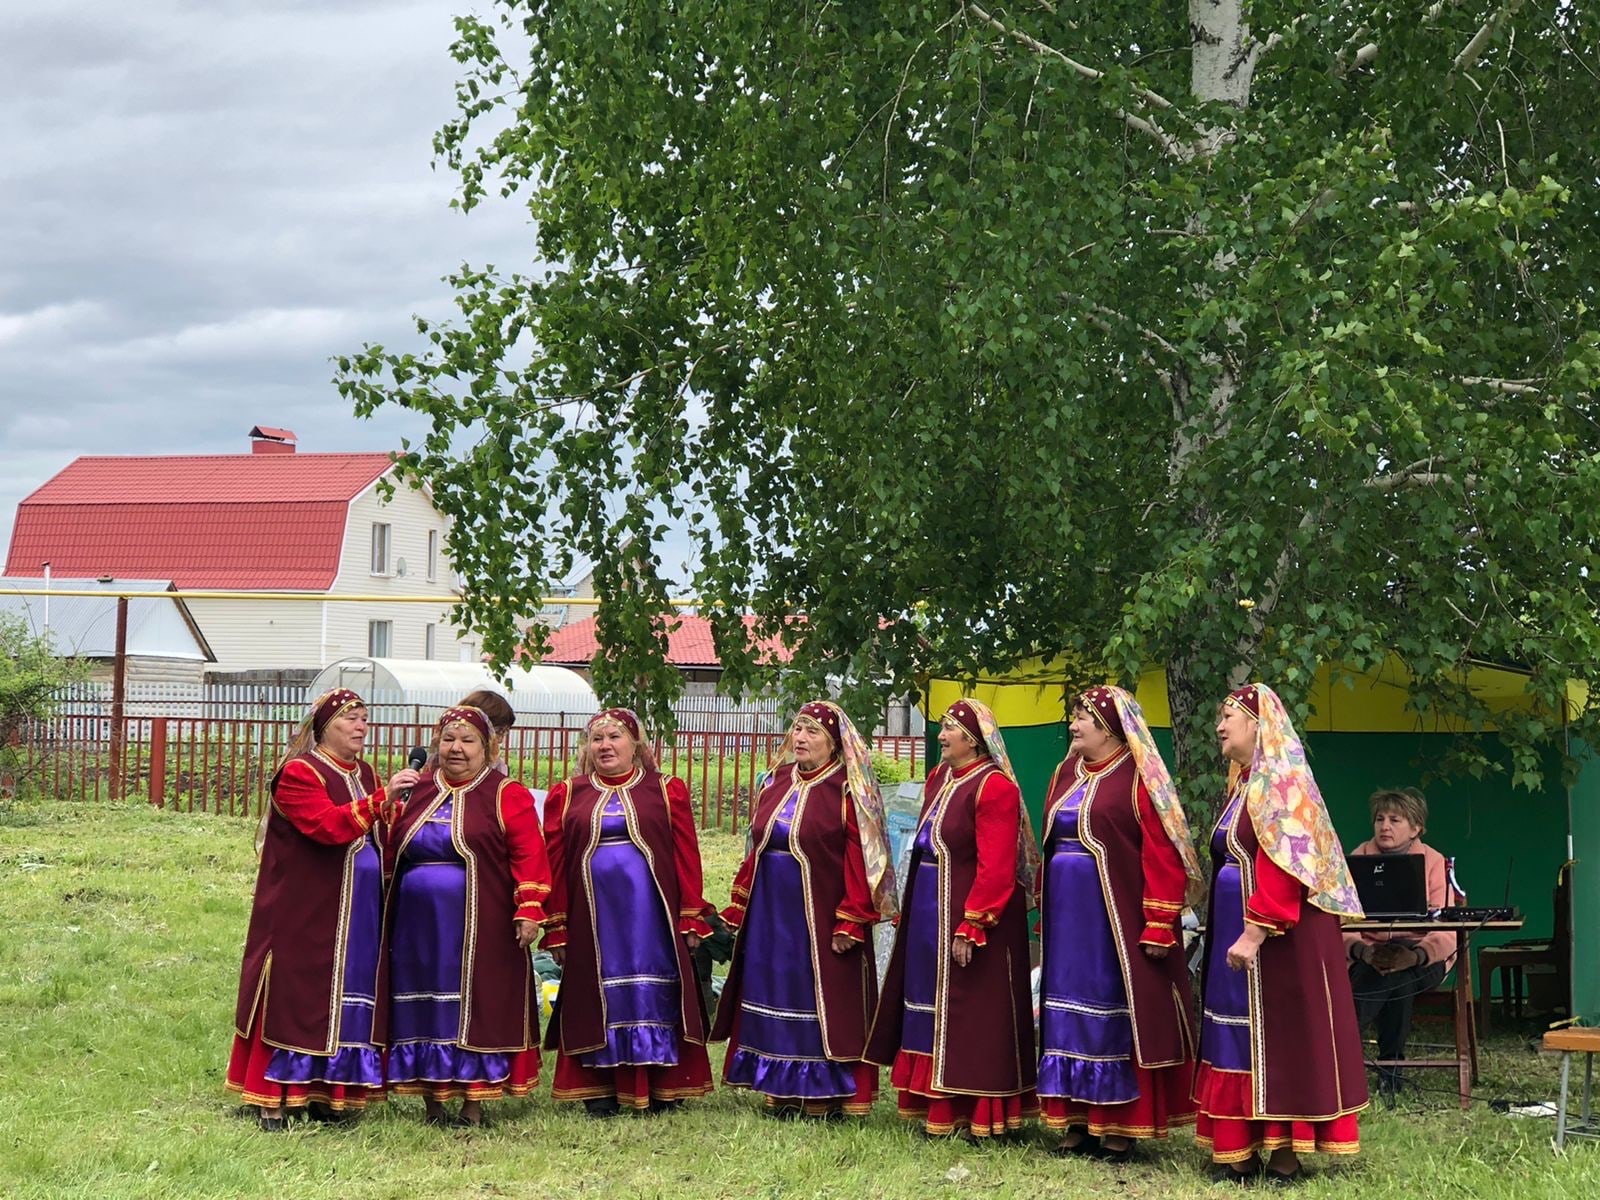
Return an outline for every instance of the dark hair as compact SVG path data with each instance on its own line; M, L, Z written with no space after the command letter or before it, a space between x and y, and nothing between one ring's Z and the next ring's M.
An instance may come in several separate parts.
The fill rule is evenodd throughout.
M1418 827L1419 835L1425 831L1428 815L1428 804L1422 792L1414 787L1400 788L1381 788L1373 793L1369 801L1371 819L1375 821L1381 813L1394 813Z
M478 708L488 717L496 733L502 738L514 726L516 714L510 703L498 692L487 689L479 689L462 698L459 704Z

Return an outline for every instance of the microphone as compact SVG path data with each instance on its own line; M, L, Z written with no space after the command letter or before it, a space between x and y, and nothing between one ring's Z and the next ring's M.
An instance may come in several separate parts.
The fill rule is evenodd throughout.
M407 764L411 769L419 771L425 766L429 756L427 749L422 747L415 747L410 753ZM413 790L409 786L403 789L399 799L402 804L409 801Z

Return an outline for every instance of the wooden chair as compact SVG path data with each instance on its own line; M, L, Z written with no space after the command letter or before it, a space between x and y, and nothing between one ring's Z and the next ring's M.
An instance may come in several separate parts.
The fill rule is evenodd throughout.
M1556 975L1557 993L1564 1011L1570 1012L1571 909L1571 862L1561 867L1553 894L1553 934L1548 940L1513 941L1499 946L1484 947L1478 951L1478 1013L1481 1038L1489 1034L1491 982L1496 969L1501 972L1500 987L1506 1015L1513 1019L1522 1017L1525 971L1528 967L1549 965Z
M1593 1060L1595 1052L1600 1052L1600 1029L1568 1027L1546 1032L1543 1038L1543 1049L1548 1052L1560 1052L1562 1056L1560 1093L1558 1102L1555 1147L1558 1152L1563 1151L1566 1137L1576 1136L1600 1139L1600 1126L1593 1118ZM1577 1122L1569 1121L1569 1090L1571 1055L1580 1052L1584 1055L1584 1080Z

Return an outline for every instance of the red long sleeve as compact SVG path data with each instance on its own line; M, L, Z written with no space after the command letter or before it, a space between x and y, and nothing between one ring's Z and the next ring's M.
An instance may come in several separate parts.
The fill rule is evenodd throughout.
M1135 810L1141 832L1141 861L1143 884L1143 912L1145 927L1140 939L1143 944L1170 948L1178 943L1175 926L1182 911L1187 879L1181 856L1162 825L1144 783L1140 779L1135 790Z
M542 924L546 919L544 904L552 889L550 868L532 794L520 783L510 780L500 791L500 819L507 843L514 889L515 920L527 920Z
M703 897L703 868L698 843L694 810L688 788L683 781L673 776L663 778L674 847L674 864L677 876L680 902L678 933L710 937L713 931L705 917L715 910Z
M842 795L844 836L843 857L844 893L835 915L834 935L843 935L857 941L865 941L868 929L878 916L868 881L854 804L847 788Z
M1264 849L1258 847L1255 856L1256 891L1246 901L1246 921L1265 927L1272 934L1281 934L1292 928L1299 920L1301 906L1306 890L1304 885L1272 861Z
M1020 794L1018 786L998 770L988 774L979 786L974 815L977 861L974 880L963 905L963 919L956 929L956 935L981 946L986 944L986 931L997 923L1016 885L1016 865Z
M730 905L722 910L721 916L726 924L736 932L742 925L751 896L751 890L758 851L753 844L740 866L732 883Z
M331 845L351 842L365 835L372 826L378 805L385 798L382 790L347 804L334 804L322 781L311 767L302 761L291 760L284 768L272 796L272 803L297 831L317 842Z
M567 940L568 893L565 865L565 850L562 828L568 793L565 781L553 786L547 794L544 811L544 844L551 888L545 903L544 932L541 944L545 949L565 947Z

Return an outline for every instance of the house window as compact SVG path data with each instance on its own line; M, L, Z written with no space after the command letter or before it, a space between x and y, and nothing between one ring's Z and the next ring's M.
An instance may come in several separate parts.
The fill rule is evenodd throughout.
M389 657L391 653L393 630L393 623L390 619L382 621L369 621L369 636L368 653L369 657Z
M424 649L424 659L431 660L435 659L436 637L436 625L428 622L425 626Z
M437 575L437 564L439 541L439 535L437 530L429 530L427 534L426 569L426 579L430 582L436 581Z
M386 523L373 523L372 528L371 551L371 574L387 576L390 572L390 542L391 526Z

